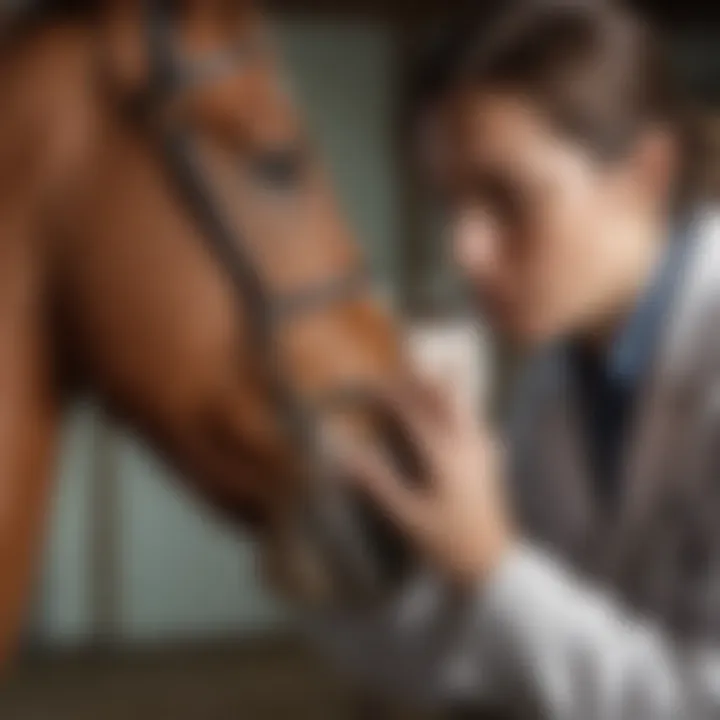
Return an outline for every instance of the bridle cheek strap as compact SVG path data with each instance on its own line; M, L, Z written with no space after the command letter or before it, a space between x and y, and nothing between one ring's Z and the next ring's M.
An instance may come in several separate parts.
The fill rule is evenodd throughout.
M365 267L354 268L345 276L286 295L273 293L266 285L236 231L228 221L205 179L196 141L189 129L174 125L163 130L163 157L172 181L191 212L210 251L231 281L236 298L249 320L253 341L266 372L274 406L291 440L315 473L318 462L317 416L326 402L305 402L289 382L279 357L277 335L282 326L299 318L360 296L370 288L369 275ZM241 43L226 51L187 62L178 57L172 34L171 10L163 0L147 2L148 47L151 66L149 104L160 109L179 92L237 71L245 56ZM355 397L355 390L344 394L342 389L332 395L336 397Z

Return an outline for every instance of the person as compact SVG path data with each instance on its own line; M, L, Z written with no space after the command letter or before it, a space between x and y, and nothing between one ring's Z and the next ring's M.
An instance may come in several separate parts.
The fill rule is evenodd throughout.
M415 702L478 710L479 715L560 720L696 720L720 716L720 217L702 182L712 165L654 31L632 12L609 2L586 0L514 0L455 34L427 66L414 93L412 129L430 186L447 216L453 253L487 320L526 357L504 446L471 409L429 384L423 392L395 389L387 397L413 437L428 469L428 482L419 489L367 448L345 447L355 481L401 529L419 551L425 566L389 605L366 612L346 610L309 619L315 642L370 688Z

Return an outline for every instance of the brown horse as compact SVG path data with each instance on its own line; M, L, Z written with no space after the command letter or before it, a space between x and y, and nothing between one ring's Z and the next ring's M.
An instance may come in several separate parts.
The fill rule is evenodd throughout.
M197 492L228 517L256 529L279 575L305 596L328 601L375 587L384 567L366 547L357 503L347 503L341 483L329 482L319 437L327 426L342 422L363 433L378 425L359 397L402 371L396 330L360 278L361 259L283 86L261 17L249 1L187 0L177 3L104 0L82 14L53 16L6 34L0 49L0 505L0 658L6 658L17 634L46 514L58 429L65 408L80 391L91 388L115 414L134 427L179 470Z

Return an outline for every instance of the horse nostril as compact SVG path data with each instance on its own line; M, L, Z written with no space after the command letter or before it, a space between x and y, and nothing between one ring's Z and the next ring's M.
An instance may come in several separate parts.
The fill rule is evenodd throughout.
M346 388L318 404L322 407L317 436L320 472L309 479L311 483L302 494L302 501L289 518L294 535L305 550L316 577L322 577L322 603L354 606L373 606L392 596L407 581L418 562L417 556L401 531L362 489L361 484L352 476L354 463L349 458L359 447L369 444L380 450L390 463L411 483L422 485L424 480L422 454L401 424L376 396L362 389ZM297 596L317 596L317 580L309 577L312 573L299 571ZM306 593L301 587L310 587Z
M381 598L394 591L406 578L417 561L412 549L401 532L388 517L353 481L351 473L343 462L343 449L346 445L348 428L341 434L336 427L327 427L323 448L331 458L332 476L330 482L317 490L315 507L324 506L326 513L314 514L313 523L322 536L322 542L333 567L332 573L343 590L342 595L362 601L369 598ZM363 444L370 442L380 448L387 461L412 483L422 484L423 478L421 454L400 424L383 408L372 401L366 403L354 419L362 421L353 429L364 436Z
M364 528L379 566L379 574L387 585L398 585L414 564L414 555L405 538L387 516L368 499L360 495L356 500L356 511L360 522ZM425 480L421 449L417 447L405 429L396 418L383 409L376 409L374 420L376 440L386 459L403 479L414 486L421 487Z

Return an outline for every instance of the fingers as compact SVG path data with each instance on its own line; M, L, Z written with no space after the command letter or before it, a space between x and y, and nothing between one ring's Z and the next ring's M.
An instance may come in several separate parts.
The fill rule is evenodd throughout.
M478 420L477 411L474 400L471 394L463 393L451 379L445 385L445 396L447 400L446 416L451 425L456 429L460 431L468 430L476 433L479 425Z
M416 492L409 488L400 475L396 473L377 450L352 443L343 443L341 461L352 483L362 491L388 515L392 521L402 526L414 525L417 521L421 510L421 502Z
M448 372L444 375L429 373L417 382L422 391L435 408L435 415L440 426L452 435L463 435L469 432L474 435L478 434L479 426L476 399L473 392L469 391L462 378Z
M394 384L379 389L378 397L381 407L386 410L407 429L418 443L423 444L429 443L448 418L448 400L445 389L439 384L417 375L410 375Z
M423 440L431 442L440 435L450 436L471 434L476 435L479 429L475 406L471 394L463 393L453 377L422 377L416 376L411 380L406 393L415 400L412 404L408 403L408 412L412 412L415 425L419 425L423 433Z
M442 425L448 418L449 403L451 392L451 386L449 381L444 382L438 378L430 375L422 375L416 372L409 378L408 392L414 395L420 405L430 418L438 425Z

